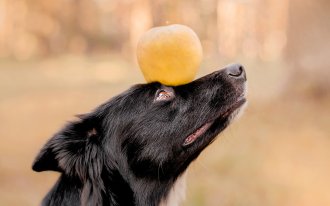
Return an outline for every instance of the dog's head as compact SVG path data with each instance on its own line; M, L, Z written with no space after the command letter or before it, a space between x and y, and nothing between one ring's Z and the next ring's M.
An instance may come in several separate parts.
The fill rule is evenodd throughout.
M94 111L81 117L79 121L70 123L47 143L38 156L33 166L34 171L53 170L80 177L82 179L95 178L106 170L116 170L123 176L134 178L165 180L178 177L204 148L212 142L215 138L232 120L246 101L245 97L246 77L242 66L235 64L196 80L188 84L174 87L166 86L159 83L153 83L137 85L95 109Z

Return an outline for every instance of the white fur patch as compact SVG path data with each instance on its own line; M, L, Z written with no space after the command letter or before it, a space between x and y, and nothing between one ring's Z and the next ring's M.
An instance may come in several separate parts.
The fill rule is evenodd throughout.
M229 121L230 123L237 119L241 117L244 111L247 106L247 102L245 102L245 103L233 112L229 117ZM244 87L244 91L242 97L246 97L247 95L248 90L247 89L247 83L245 83Z
M230 123L241 117L244 112L244 111L247 106L247 102L245 102L245 103L233 112L229 117L229 119Z
M177 206L181 205L182 201L185 199L186 195L186 173L188 172L184 172L176 181L171 189L170 189L169 193L166 198L162 199L159 205L160 206Z

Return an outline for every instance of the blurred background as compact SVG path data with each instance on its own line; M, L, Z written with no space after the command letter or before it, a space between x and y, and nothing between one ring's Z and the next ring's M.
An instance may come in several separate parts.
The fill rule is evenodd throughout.
M0 206L38 205L59 175L53 172L34 173L31 169L32 160L46 141L67 121L74 119L74 115L87 112L103 102L133 85L145 82L135 60L136 44L141 35L151 27L177 23L189 25L200 37L204 51L204 57L198 77L219 69L232 62L242 63L246 67L249 84L249 104L243 117L227 129L191 166L189 171L186 206L297 206L330 205L330 15L330 0L184 0L178 1L160 0L0 0Z

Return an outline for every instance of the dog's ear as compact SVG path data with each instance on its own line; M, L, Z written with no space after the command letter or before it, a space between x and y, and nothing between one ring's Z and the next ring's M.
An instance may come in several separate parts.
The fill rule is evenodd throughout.
M33 164L32 169L37 172L46 171L56 171L66 173L71 175L76 174L82 178L86 177L86 166L102 161L102 155L100 153L101 139L100 122L97 118L93 118L87 115L85 116L80 116L78 121L70 123L48 141L37 156ZM100 155L101 157L95 157Z
M55 171L62 172L62 171L58 164L58 160L56 159L56 155L53 150L53 142L55 142L57 138L56 139L56 134L54 137L49 140L47 144L43 147L35 159L32 168L33 170L38 172L47 171Z

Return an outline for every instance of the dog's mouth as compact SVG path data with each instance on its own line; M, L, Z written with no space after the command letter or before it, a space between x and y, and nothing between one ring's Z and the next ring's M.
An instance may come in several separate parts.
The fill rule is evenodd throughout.
M205 123L195 131L186 137L182 145L184 147L190 146L192 144L202 136L215 124L221 122L220 127L225 125L226 122L230 121L236 114L234 114L236 112L234 111L237 111L243 106L247 99L243 98L239 100L224 112L219 113L215 118L213 118ZM233 114L234 116L231 115Z

